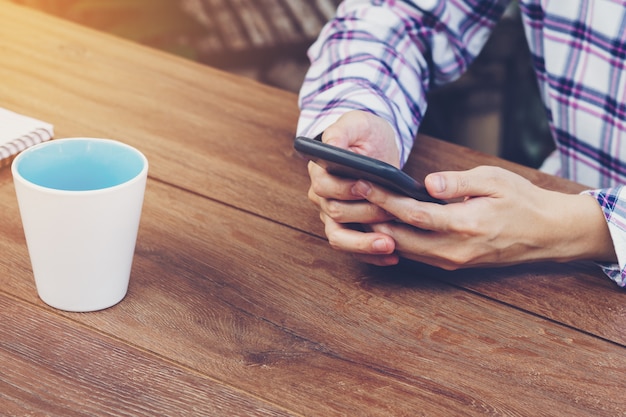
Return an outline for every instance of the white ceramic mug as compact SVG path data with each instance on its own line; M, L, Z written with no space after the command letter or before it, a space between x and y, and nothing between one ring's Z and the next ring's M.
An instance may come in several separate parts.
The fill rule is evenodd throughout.
M144 155L134 148L114 140L90 138L71 138L54 140L36 145L20 153L12 163L12 172L23 226L38 294L45 303L62 310L80 312L100 310L116 304L124 298L127 292L147 178L148 162Z

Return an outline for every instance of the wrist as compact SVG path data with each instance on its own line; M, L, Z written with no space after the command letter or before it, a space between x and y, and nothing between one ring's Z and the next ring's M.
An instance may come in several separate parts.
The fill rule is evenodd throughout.
M613 243L603 211L593 196L581 194L577 195L564 194L550 191L552 198L546 200L550 205L553 219L556 226L550 243L554 260L562 262L576 260L590 260L600 262L616 262L617 259ZM553 210L556 206L559 210Z

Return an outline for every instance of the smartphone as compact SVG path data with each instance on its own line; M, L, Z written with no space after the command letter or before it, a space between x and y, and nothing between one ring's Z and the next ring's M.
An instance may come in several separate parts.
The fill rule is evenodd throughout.
M371 181L386 188L391 191L422 201L444 203L443 201L431 197L427 192L424 185L396 167L376 159L321 142L321 134L314 138L296 137L294 144L295 150L324 168L333 175L354 179L362 179Z

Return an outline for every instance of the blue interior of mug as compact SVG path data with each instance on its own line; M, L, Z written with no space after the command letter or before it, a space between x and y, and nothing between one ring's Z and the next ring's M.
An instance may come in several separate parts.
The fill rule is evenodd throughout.
M82 139L69 139L53 140L29 149L21 154L17 160L17 172L26 180L39 186L58 190L73 191L83 191L103 189L119 185L131 180L141 173L146 164L145 159L142 154L133 148L116 141L111 140L80 138Z

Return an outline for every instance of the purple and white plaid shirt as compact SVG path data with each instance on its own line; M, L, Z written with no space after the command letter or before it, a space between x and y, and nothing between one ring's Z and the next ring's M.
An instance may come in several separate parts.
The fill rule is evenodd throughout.
M419 125L426 109L426 94L429 89L457 79L483 47L494 26L506 9L510 0L345 0L334 19L325 26L318 40L309 51L311 65L300 93L301 114L298 125L298 135L316 135L348 110L366 110L385 118L394 128L403 164L408 157ZM626 0L519 0L520 7L537 77L557 149L544 165L545 170L589 186L604 211L620 263L601 265L606 274L620 286L626 286L626 192L621 191L626 179L626 143L622 147L621 140L626 140Z

